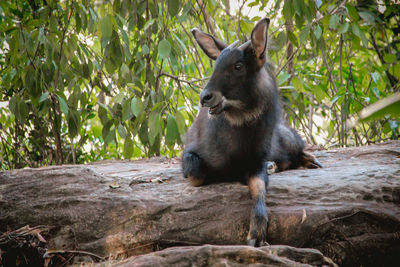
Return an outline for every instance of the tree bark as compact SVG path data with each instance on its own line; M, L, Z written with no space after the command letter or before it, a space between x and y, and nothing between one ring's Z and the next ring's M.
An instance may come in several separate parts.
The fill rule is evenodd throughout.
M290 20L285 23L287 34L286 54L287 64L287 71L289 75L290 73L290 78L288 79L287 84L290 84L294 74L294 58L293 54L294 52L293 47L293 43L290 41L289 36L289 32L293 32L293 22L294 21Z

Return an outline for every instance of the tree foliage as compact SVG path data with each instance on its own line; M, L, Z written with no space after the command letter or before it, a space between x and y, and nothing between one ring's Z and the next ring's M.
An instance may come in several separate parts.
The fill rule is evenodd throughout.
M372 120L363 120L350 130L346 126L346 122L368 106L399 91L400 74L399 51L400 42L399 31L400 7L390 0L378 5L373 1L349 1L323 2L319 0L239 1L237 10L231 7L234 1L188 0L151 1L147 0L81 1L37 0L33 1L17 0L0 2L0 134L0 166L4 169L67 163L81 163L110 158L134 158L158 155L174 156L179 154L187 127L193 122L198 110L198 94L212 72L212 63L199 50L190 33L191 28L198 27L229 43L248 36L255 22L263 16L271 17L269 49L269 60L276 74L287 119L295 127L302 130L308 142L328 146L362 145L399 136L399 100L395 101L390 109L380 109L382 114ZM259 15L251 16L244 11L246 6L258 11Z

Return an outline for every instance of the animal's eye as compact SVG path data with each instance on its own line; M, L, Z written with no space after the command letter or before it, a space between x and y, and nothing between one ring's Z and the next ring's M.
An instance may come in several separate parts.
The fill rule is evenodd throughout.
M234 67L235 67L236 70L241 70L243 67L243 63L239 62L237 63L236 63Z

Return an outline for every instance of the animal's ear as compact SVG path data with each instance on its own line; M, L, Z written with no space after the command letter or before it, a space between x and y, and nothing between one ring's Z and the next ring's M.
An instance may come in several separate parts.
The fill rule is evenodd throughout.
M197 42L205 53L209 57L214 60L216 60L220 54L220 52L228 46L225 43L210 35L205 33L200 30L196 28L195 28L191 31L194 36Z
M262 65L265 63L265 57L267 44L267 40L268 34L267 35L270 20L268 19L270 18L264 18L257 23L252 31L251 36L251 45L254 51L255 57L259 60Z

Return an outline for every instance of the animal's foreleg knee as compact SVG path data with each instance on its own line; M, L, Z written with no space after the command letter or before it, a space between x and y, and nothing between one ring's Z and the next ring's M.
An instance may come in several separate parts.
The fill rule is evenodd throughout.
M258 176L254 176L249 178L248 183L250 191L253 201L253 207L250 220L250 227L249 232L247 237L249 245L255 246L257 244L261 246L266 244L267 228L268 222L268 218L267 211L265 203L266 186L266 181L262 174Z
M202 159L196 154L192 152L185 152L182 158L182 163L183 173L185 178L188 178L192 185L196 186L200 186L204 183L205 179L204 175L202 173Z

